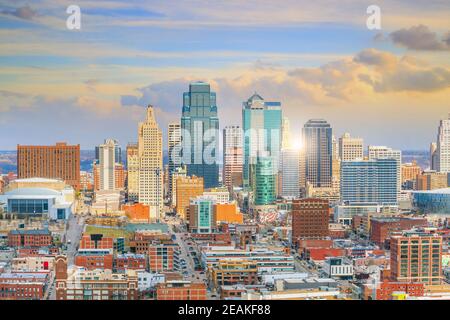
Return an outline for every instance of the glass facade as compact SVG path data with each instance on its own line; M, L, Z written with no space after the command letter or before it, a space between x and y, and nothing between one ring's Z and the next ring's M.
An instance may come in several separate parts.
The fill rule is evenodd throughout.
M25 214L37 214L48 213L49 205L49 199L8 199L8 210L10 213Z
M253 202L256 205L267 205L275 203L276 197L275 190L276 176L273 171L273 161L272 157L258 157L256 163L256 164L251 165L251 177L252 189L254 193L254 197Z
M307 122L302 129L302 133L303 145L305 149L305 175L306 181L310 183L314 187L332 187L332 128L324 119L312 119Z
M212 202L210 201L201 201L199 204L199 208L198 225L200 229L205 228L209 229L210 227L211 229L211 222L212 206Z
M421 192L419 191L413 193L413 204L416 209L423 213L440 214L450 214L450 189L444 189L443 191L439 190L425 191Z
M210 91L210 85L202 82L190 83L189 92L185 92L183 96L183 105L181 123L182 145L182 152L183 162L187 167L187 175L192 176L204 177L204 188L218 187L219 168L217 162L217 155L219 139L219 122L217 114L216 98L216 94Z
M191 214L196 222L195 225L197 226L191 228L191 232L198 233L211 233L215 228L214 211L213 207L215 200L208 198L199 197L191 203L195 205L192 213Z
M250 178L250 167L253 158L255 160L259 153L268 153L273 159L273 164L272 169L274 173L278 173L278 164L281 147L281 143L282 111L280 102L265 102L262 97L255 93L253 96L243 103L242 116L244 135L244 157L243 180L244 187L251 187Z
M346 204L362 204L397 205L397 178L398 172L396 159L375 159L377 160L355 161L345 161L341 163L341 186L340 184L341 200Z

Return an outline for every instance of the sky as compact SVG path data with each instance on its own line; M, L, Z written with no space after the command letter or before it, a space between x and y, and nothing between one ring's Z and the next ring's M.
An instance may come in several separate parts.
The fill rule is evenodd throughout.
M325 118L331 125L337 138L345 132L364 138L365 145L384 145L405 150L427 150L436 137L439 120L447 118L450 108L450 3L446 0L401 0L381 1L371 0L311 1L289 0L151 0L147 1L125 0L56 0L10 1L0 0L0 150L14 150L17 144L53 144L60 141L81 145L81 149L91 149L107 138L116 138L123 146L137 140L137 124L145 118L145 108L149 103L155 107L157 120L166 136L167 123L180 119L183 93L192 81L207 81L217 93L220 127L241 124L242 102L256 92L269 101L281 101L284 115L289 118L293 140L299 139L302 125L310 118ZM368 6L374 4L381 9L381 30L369 30L366 25ZM69 5L78 5L81 12L81 30L71 30L66 27Z

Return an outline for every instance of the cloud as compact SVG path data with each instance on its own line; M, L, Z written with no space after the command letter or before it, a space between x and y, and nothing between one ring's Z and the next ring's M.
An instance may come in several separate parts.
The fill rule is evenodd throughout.
M156 107L158 107L167 112L173 112L181 110L182 104L182 93L188 89L188 83L196 79L187 77L185 78L179 78L168 81L165 81L148 85L137 89L138 95L121 95L121 102L122 106L138 106L145 107L150 104Z
M396 56L391 53L381 51L371 48L370 49L366 49L360 52L354 57L353 61L357 63L373 66L385 69L389 69L396 65L398 61Z
M351 57L343 58L316 67L288 69L272 65L266 65L257 61L252 67L244 70L237 76L231 76L196 78L184 77L152 84L136 89L137 94L121 95L121 105L125 107L145 106L151 104L160 109L159 120L163 129L171 121L178 119L181 115L182 93L188 90L190 81L201 80L209 82L212 88L217 94L217 101L221 125L240 123L240 109L243 101L256 91L269 101L282 101L284 113L296 119L308 115L315 116L332 112L353 114L357 110L366 110L360 112L372 112L378 108L385 108L398 99L409 99L413 96L419 101L429 101L431 95L445 95L446 90L450 88L450 69L445 67L436 67L409 55L399 57L391 53L367 48ZM357 116L349 115L350 119ZM392 108L385 112L392 112Z
M405 47L409 49L416 50L435 51L450 50L450 32L445 35L441 40L436 33L431 31L427 26L423 25L416 25L418 26L413 26L408 29L402 29L395 31L390 34L390 37L394 44Z
M367 83L371 83L373 89L377 92L401 92L405 91L426 92L439 91L450 87L450 68L431 66L420 60L410 56L405 56L398 58L393 54L372 49L366 49L356 55L354 61L363 64L374 67L377 71L373 74L376 80L369 82L366 74L366 78L360 78Z
M11 91L5 90L0 90L0 94L1 96L11 98L9 97L20 98L28 97L28 95L27 94L19 93Z
M31 20L37 16L37 12L27 5L25 6L13 9L6 9L1 11L2 14L10 15L25 20Z
M10 101L10 98L2 100L0 95L0 111L8 103L8 109L0 115L0 122L3 132L9 133L0 135L0 145L7 149L13 149L17 143L32 144L49 144L58 141L66 141L70 143L80 143L84 149L90 148L107 138L116 138L124 145L130 141L136 141L137 131L137 122L145 118L144 109L139 107L122 108L118 101L110 100L99 97L86 95L78 97L73 96L67 97L59 97L44 95L38 95L27 99ZM26 130L22 129L26 126Z

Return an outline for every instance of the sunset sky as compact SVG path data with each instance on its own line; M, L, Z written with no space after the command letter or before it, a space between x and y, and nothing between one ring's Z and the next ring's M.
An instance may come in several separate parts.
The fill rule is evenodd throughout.
M155 105L157 120L165 132L167 123L181 117L182 93L188 89L189 82L200 80L210 82L217 95L220 125L241 124L241 103L256 91L267 100L281 101L284 115L290 119L292 135L298 136L302 125L310 118L323 118L330 122L336 137L347 131L352 135L363 137L366 145L385 145L402 149L427 150L430 142L435 140L440 119L446 118L450 110L450 4L448 0L371 1L357 0L326 1L272 0L152 0L148 1L122 0L94 1L58 0L0 1L0 150L14 150L17 144L53 144L58 141L80 144L82 149L89 149L108 138L118 139L124 148L128 142L137 141L137 122L144 119L144 105ZM81 7L81 30L66 29L66 8L73 3ZM367 7L373 3L381 8L381 30L367 30Z

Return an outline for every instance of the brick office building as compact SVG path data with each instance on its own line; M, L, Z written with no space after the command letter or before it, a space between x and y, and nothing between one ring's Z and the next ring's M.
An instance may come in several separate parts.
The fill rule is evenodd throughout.
M83 235L80 241L79 249L113 249L113 242L114 242L112 237L105 237L101 234L87 234Z
M416 297L420 297L424 295L424 283L411 283L391 282L385 281L380 283L379 287L376 290L376 300L391 300L393 292L404 292L410 296Z
M84 270L76 268L67 269L67 258L64 256L58 256L55 261L56 279L56 300L138 300L138 278L135 270L128 270L123 274L112 273L112 270Z
M113 266L113 249L114 243L113 238L109 237L105 237L101 234L92 234L88 235L86 234L81 237L79 248L77 253L75 257L75 265L86 268L87 270L104 269L112 270Z
M189 281L169 281L157 284L156 288L156 292L157 300L206 300L206 284L202 283L192 283Z
M224 285L234 285L236 284L253 285L258 283L258 272L257 263L252 261L247 261L239 259L234 260L232 259L226 259L218 262L218 265L212 268L212 280L216 289Z
M426 226L428 222L425 218L415 218L393 217L375 217L371 218L370 229L370 240L378 245L383 248L389 246L388 241L392 234L399 231L408 230L414 227L422 226Z
M51 246L53 241L51 233L48 229L43 229L41 230L13 230L8 233L8 246L13 247L29 247L33 248Z
M322 239L329 236L329 204L328 200L309 198L307 199L293 200L292 205L292 242L296 243L301 239Z
M173 271L178 268L177 260L178 262L179 249L178 245L174 243L156 243L151 245L150 246L148 251L149 265L149 271L154 272Z
M414 230L404 232L400 235L393 235L390 240L391 247L390 260L390 272L391 280L395 282L422 283L432 285L441 284L442 278L442 237L437 234L430 234Z
M124 272L129 269L132 270L146 270L148 266L148 260L145 254L133 254L127 253L129 254L125 254L117 255L115 259L114 260L114 270L117 272Z
M17 174L19 179L39 177L40 178L61 179L79 191L80 185L80 145L70 145L62 142L52 146L33 146L17 145Z
M39 300L43 299L47 284L49 275L48 272L13 272L11 273L4 273L0 274L0 300Z
M88 270L103 269L107 269L112 270L113 266L113 257L112 250L102 249L98 250L94 249L82 249L77 252L75 259L75 265L86 268Z

